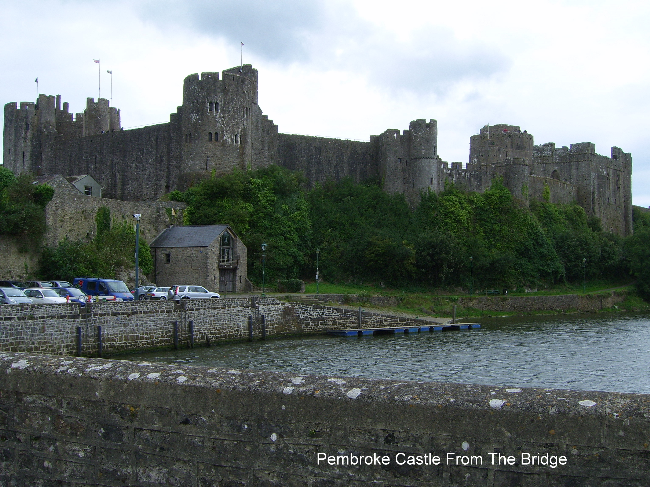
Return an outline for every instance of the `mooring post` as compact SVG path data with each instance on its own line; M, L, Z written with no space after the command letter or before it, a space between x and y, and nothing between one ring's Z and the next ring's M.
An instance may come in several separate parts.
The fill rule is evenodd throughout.
M98 357L102 357L103 346L102 341L102 329L101 325L98 325L97 327L98 339Z
M82 329L79 325L76 329L76 337L77 341L76 345L77 351L77 356L81 356L82 352Z
M178 332L178 321L174 321L173 326L173 335L174 349L177 350L178 348L178 339L179 341Z
M358 316L358 327L361 328L362 326L362 309L363 308L359 307Z
M452 324L455 324L456 322L456 305L453 306L453 311Z
M265 340L266 336L266 330L265 315L262 315L261 318L261 326L262 340Z
M253 320L252 315L249 315L248 320L248 341L252 341L253 339Z
M189 323L188 328L189 326L189 334L190 348L193 348L194 346L194 324L192 320L190 320Z

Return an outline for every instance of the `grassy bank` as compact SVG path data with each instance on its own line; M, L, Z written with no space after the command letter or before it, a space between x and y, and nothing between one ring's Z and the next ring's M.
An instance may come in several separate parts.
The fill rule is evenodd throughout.
M446 290L425 290L421 289L403 290L384 288L369 285L337 284L320 282L318 286L319 294L351 295L349 304L378 308L387 311L405 313L417 316L448 317L453 315L455 305L457 317L475 318L495 316L496 312L499 316L524 315L551 315L558 313L554 310L523 313L498 311L465 307L459 304L461 297L468 297L468 294ZM507 296L553 296L583 294L593 297L610 295L612 291L625 295L625 300L612 308L604 308L601 312L650 312L650 304L644 301L636 295L632 285L592 282L585 286L564 286L530 292L509 292ZM317 290L315 283L307 283L304 294L316 294ZM378 296L391 298L389 304L383 304L372 298ZM473 296L481 296L487 293L475 294Z

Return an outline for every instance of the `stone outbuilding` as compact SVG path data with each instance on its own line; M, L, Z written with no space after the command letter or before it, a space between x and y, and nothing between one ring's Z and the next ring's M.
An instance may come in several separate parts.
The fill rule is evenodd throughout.
M150 245L154 259L154 282L159 286L181 285L185 284L202 285L211 291L226 292L242 292L247 284L247 248L228 225L198 225L196 226L175 226L165 229Z

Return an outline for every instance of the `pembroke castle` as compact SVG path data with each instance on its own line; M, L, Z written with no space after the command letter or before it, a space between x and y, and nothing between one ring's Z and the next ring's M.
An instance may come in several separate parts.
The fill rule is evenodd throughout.
M404 194L408 201L415 202L422 191L440 192L450 182L462 189L481 192L489 188L494 178L499 177L518 200L524 203L545 198L554 203L579 203L588 215L600 218L603 229L623 236L632 234L631 155L614 146L609 157L597 154L593 143L585 142L557 148L553 142L535 146L532 135L514 125L487 125L470 138L469 160L465 163L443 161L437 153L437 120L413 120L406 131L389 129L365 142L278 133L278 128L258 106L258 73L250 64L223 71L189 75L184 81L182 104L166 123L130 130L121 129L120 111L101 98L96 102L90 97L84 112L73 115L60 96L39 95L37 102L7 103L5 109L3 164L17 174L28 172L38 175L90 175L102 185L104 197L128 201L151 201L175 189L185 190L193 181L208 174L223 174L235 168L254 169L274 164L303 172L310 184L349 177L356 181L371 179L379 180L387 192Z

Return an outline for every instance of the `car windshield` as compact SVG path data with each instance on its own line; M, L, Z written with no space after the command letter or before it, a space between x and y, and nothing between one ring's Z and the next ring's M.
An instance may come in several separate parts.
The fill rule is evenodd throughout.
M83 292L78 289L74 288L66 288L65 290L69 296L70 295L76 297L85 295Z
M125 284L121 281L111 281L113 282L108 282L106 283L108 288L111 292L120 293L128 293L130 292Z
M42 292L43 296L46 297L60 297L58 293L57 295L57 292L51 289L43 289Z
M72 286L73 285L66 281L59 281L58 283L60 288L71 288Z
M18 289L12 288L5 288L4 291L5 295L9 297L25 297L25 296L24 292Z

